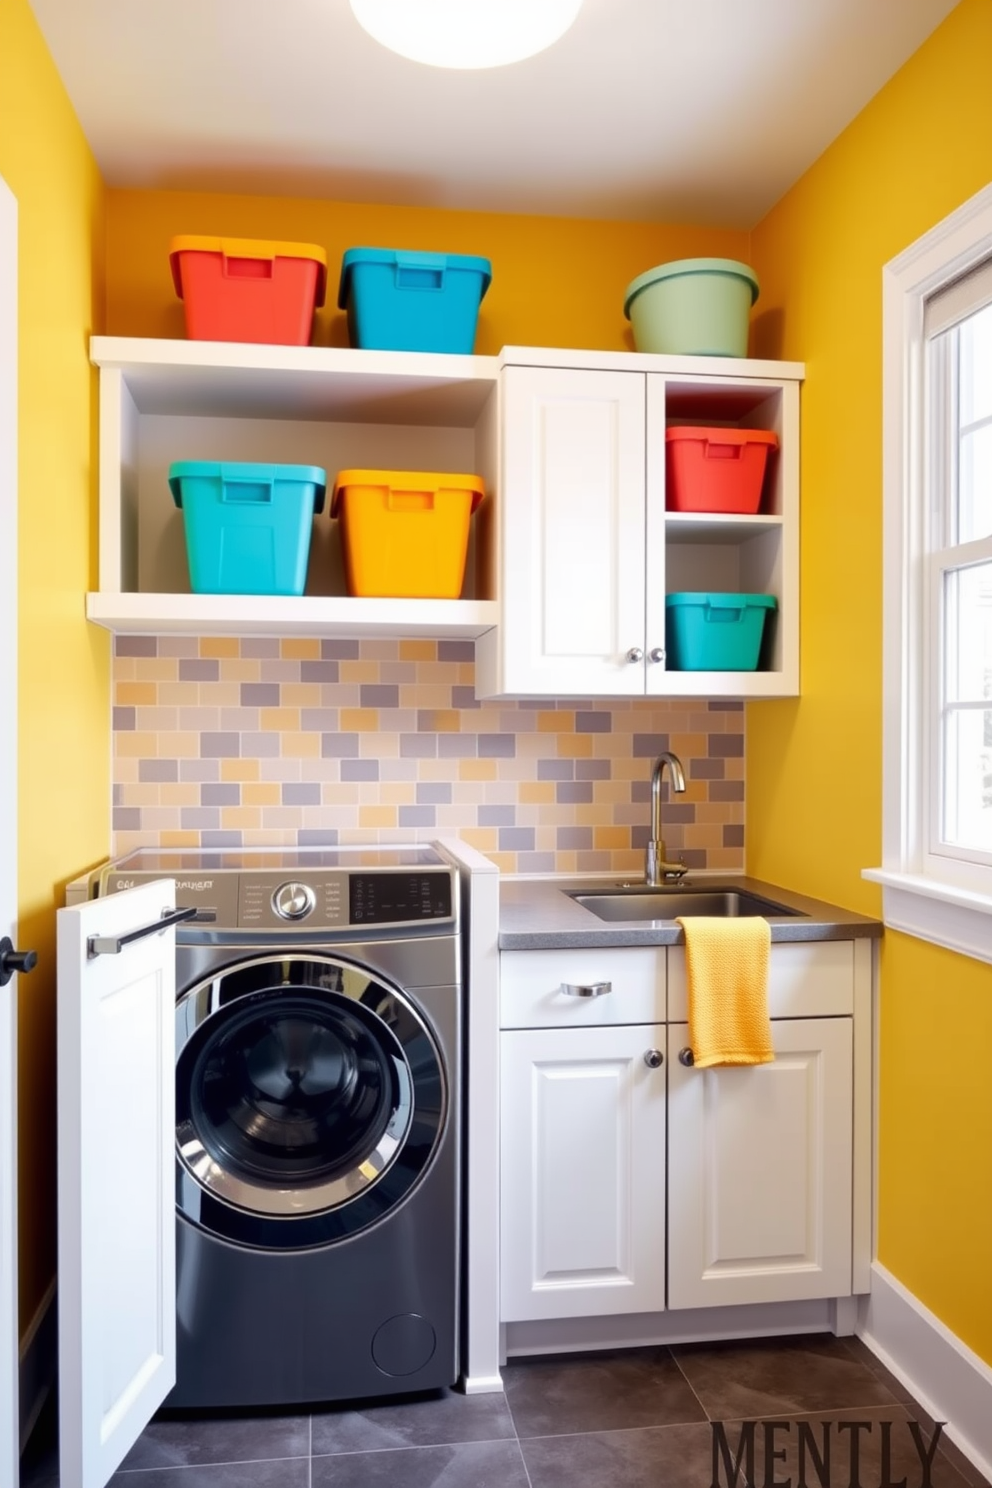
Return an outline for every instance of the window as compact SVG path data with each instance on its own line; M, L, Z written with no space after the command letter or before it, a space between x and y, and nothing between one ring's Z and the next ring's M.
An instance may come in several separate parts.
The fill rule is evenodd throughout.
M992 963L992 188L988 188L886 267L883 274L884 620L883 866L864 875L882 883L886 924Z

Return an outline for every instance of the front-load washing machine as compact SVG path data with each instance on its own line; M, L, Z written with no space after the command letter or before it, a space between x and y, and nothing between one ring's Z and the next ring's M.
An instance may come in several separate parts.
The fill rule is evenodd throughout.
M453 1384L459 1372L462 952L457 869L431 845L409 847L200 853L143 850L100 870L95 892L110 894L151 878L175 877L177 905L195 906L195 919L177 928L176 1083L177 1382L167 1407L273 1406L396 1394Z

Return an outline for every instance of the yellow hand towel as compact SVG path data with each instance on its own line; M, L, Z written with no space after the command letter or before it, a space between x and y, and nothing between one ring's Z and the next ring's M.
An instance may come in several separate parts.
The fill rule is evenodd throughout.
M774 1060L768 1011L767 980L771 927L762 917L724 918L686 915L678 920L685 934L688 981L689 1040L696 1067L762 1064Z

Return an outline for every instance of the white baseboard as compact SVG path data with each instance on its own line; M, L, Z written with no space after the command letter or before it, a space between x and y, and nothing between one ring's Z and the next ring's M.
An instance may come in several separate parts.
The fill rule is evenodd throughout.
M56 1377L58 1349L58 1312L56 1298L56 1279L53 1277L19 1345L19 1427L20 1449L22 1453Z
M872 1263L871 1290L858 1331L864 1342L932 1418L946 1421L945 1434L988 1480L992 1481L992 1368L962 1342L878 1261Z

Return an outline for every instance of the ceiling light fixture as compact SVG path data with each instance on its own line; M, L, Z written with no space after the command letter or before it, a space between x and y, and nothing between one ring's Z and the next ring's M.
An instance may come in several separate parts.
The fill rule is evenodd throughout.
M408 59L433 66L460 69L494 68L522 60L543 51L562 37L576 19L583 0L350 0L352 12L363 28L380 44Z

